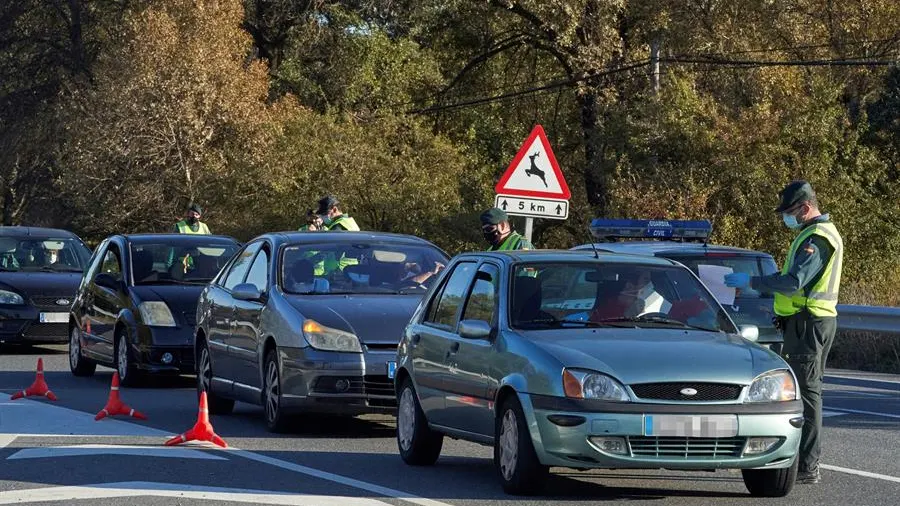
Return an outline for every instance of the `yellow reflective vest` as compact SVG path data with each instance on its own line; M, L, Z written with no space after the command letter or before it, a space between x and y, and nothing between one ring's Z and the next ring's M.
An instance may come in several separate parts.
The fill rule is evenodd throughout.
M843 254L843 244L842 239L835 226L829 222L823 222L808 226L802 230L792 243L787 259L782 270L782 275L788 273L792 266L799 248L807 239L814 235L825 239L832 247L834 252L815 283L806 290L801 289L790 295L775 292L774 310L777 315L784 316L792 316L807 308L812 315L819 317L833 317L837 315L836 309L840 285Z

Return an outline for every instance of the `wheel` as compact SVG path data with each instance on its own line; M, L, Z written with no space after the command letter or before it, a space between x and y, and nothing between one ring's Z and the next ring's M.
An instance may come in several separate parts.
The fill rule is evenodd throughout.
M515 396L510 396L503 403L497 422L494 449L494 463L505 492L514 495L531 495L540 491L549 473L549 467L542 465L537 457L521 405Z
M410 465L433 465L439 457L442 447L443 437L441 433L431 430L419 403L410 378L405 378L401 386L398 403L397 428L397 438L400 455L404 462Z
M69 361L70 369L73 375L81 377L94 375L96 368L96 363L88 358L83 357L81 349L80 334L80 330L77 326L73 326L70 332L69 345L68 343Z
M284 410L282 402L282 392L280 378L280 371L278 363L276 350L272 349L267 353L265 362L263 392L263 400L266 423L268 428L271 432L284 432L287 428L288 423L287 416Z
M137 386L140 381L140 373L134 365L127 341L126 332L122 331L117 334L115 349L115 368L118 373L121 386Z
M197 386L198 398L201 392L207 392L207 398L209 413L217 415L224 414L230 414L233 410L235 404L234 400L221 397L213 393L210 388L212 379L212 369L208 343L204 340L201 347L197 367Z
M742 474L745 485L752 496L761 497L783 497L789 494L793 487L797 477L799 457L795 457L793 464L789 468L771 469L748 469L742 470Z

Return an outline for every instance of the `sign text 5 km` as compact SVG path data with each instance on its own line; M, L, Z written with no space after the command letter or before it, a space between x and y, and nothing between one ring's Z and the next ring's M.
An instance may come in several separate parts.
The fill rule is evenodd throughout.
M506 195L496 195L495 206L505 211L509 214L530 217L565 220L568 216L568 210L569 204L566 200L525 197Z

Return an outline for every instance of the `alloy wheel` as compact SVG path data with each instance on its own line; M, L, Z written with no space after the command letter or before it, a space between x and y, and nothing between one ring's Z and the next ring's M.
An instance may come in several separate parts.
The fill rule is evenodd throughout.
M78 328L73 326L70 336L69 349L69 354L70 366L72 370L78 369L79 362L81 358L80 355L80 337Z
M124 335L120 335L117 352L117 370L121 381L124 381L128 372L128 352L127 343Z
M201 350L200 359L200 368L198 378L200 390L202 392L209 392L209 388L211 383L211 368L208 350L205 345Z
M266 401L265 406L267 419L271 422L275 421L278 413L279 403L279 385L277 365L274 361L270 361L267 367L266 378Z
M502 421L500 439L500 468L504 479L509 480L513 478L517 464L519 443L518 438L518 427L515 413L511 410L506 410Z
M408 451L412 444L413 437L415 432L415 402L411 388L406 388L402 391L398 413L398 430L399 442L403 451Z

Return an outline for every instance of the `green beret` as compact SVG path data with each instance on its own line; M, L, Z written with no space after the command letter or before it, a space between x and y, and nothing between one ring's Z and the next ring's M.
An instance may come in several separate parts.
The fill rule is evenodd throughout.
M482 225L497 225L502 222L507 222L509 218L508 217L507 213L500 209L495 207L488 210L482 213L480 217Z

